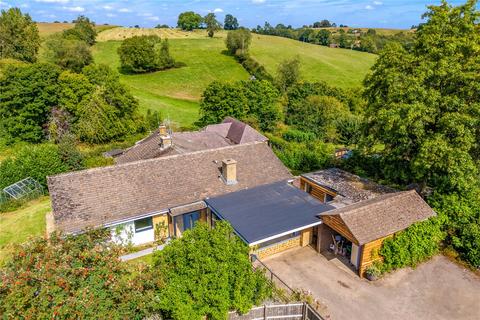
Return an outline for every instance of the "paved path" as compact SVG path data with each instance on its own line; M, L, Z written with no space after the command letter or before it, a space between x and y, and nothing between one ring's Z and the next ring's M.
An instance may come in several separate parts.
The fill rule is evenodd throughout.
M326 319L387 320L404 320L408 319L423 320L451 320L455 319L470 320L480 320L480 278L473 273L450 261L446 257L439 255L426 262L419 265L416 269L406 268L394 272L377 281L371 282L365 279L361 279L348 270L342 269L342 264L335 259L329 260L309 247L293 249L262 261L291 287L309 290L321 303L324 307L322 314Z
M165 244L149 248L139 251L129 254L121 256L120 259L122 261L127 261L139 258L153 253L154 251L161 250L168 244L168 240Z

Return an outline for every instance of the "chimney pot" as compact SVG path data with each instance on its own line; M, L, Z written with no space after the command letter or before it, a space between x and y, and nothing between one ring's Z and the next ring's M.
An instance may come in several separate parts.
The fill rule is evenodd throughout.
M160 125L159 128L159 135L162 136L167 136L168 134L167 127L164 125Z
M226 159L222 161L222 177L224 181L227 185L233 185L237 183L237 175L236 171L237 163L234 159Z

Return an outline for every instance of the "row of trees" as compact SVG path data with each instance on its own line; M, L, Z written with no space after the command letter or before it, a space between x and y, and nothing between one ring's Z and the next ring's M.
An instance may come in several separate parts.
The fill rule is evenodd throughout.
M187 31L191 31L195 29L199 29L206 28L209 37L213 37L215 33L221 29L222 25L216 18L215 13L209 13L203 17L199 14L192 11L188 11L180 14L177 23L177 27L183 30ZM239 28L239 24L237 18L230 14L226 14L223 26L224 30L235 30Z
M33 314L37 318L85 319L144 319L148 317L184 320L225 319L228 311L235 310L245 314L253 305L258 305L271 295L271 286L260 271L253 271L248 256L248 247L237 237L233 235L233 229L225 222L219 222L213 230L201 223L192 230L186 231L181 239L175 239L163 250L154 252L153 266L131 264L119 261L123 249L106 240L110 237L108 230L93 231L75 236L62 236L54 233L49 240L38 238L16 248L14 256L0 272L0 314L8 318L27 318Z

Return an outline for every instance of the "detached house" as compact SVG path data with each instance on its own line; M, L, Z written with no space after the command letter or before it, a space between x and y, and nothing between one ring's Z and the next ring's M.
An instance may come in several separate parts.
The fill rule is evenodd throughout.
M268 145L267 139L250 127L234 119L227 119L224 123L208 127L201 131L181 134L168 133L163 128L124 152L117 159L117 165L62 174L47 178L52 201L53 219L49 228L69 233L79 233L88 228L110 228L113 241L128 240L137 245L153 242L156 236L155 225L166 225L166 237L178 237L201 220L214 227L216 220L227 220L238 236L251 247L251 251L261 258L295 247L310 245L319 252L331 251L345 256L362 276L368 265L378 258L374 252L386 238L418 221L427 219L435 214L415 191L399 192L337 169L330 169L294 177L275 155Z

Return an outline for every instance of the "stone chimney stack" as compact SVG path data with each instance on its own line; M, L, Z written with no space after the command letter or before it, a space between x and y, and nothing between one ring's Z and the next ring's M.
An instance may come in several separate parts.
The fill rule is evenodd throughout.
M171 147L173 143L172 142L172 138L165 125L160 125L159 127L160 145L161 149L166 149Z
M222 161L222 177L224 181L227 185L233 185L237 183L237 162L233 159L226 159Z

